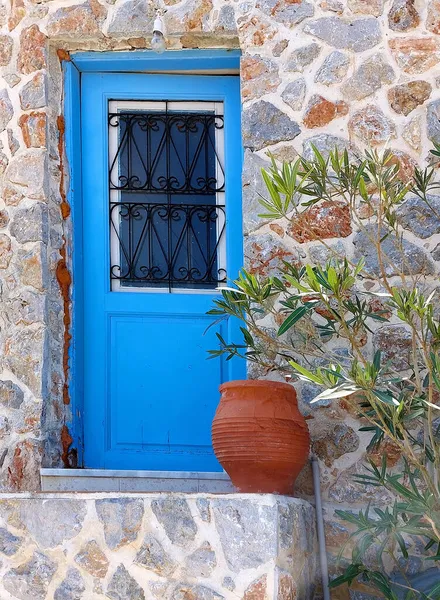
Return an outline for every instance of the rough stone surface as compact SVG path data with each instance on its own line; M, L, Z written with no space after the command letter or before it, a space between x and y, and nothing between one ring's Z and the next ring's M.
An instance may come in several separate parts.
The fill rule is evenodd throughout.
M10 227L10 231L17 241L21 243L41 241L47 243L48 239L48 222L47 207L42 203L36 203L29 207L16 209Z
M399 222L418 237L424 239L440 232L440 196L427 195L427 202L415 196L411 197L399 208L398 215Z
M410 29L415 28L420 24L420 17L415 5L415 0L394 0L388 15L389 26L392 30L399 31L406 31Z
M297 25L307 18L313 16L314 12L313 3L302 0L291 2L287 0L258 0L257 6L264 14L270 14L274 17L276 21L280 22L289 26Z
M102 578L106 576L109 566L109 562L106 556L96 541L92 540L85 545L75 557L75 562L87 571L91 575L95 577Z
M281 80L278 75L278 68L275 62L269 59L263 59L259 56L246 56L241 59L242 98L249 99L257 98L268 92L276 90Z
M36 551L29 561L19 566L8 571L5 575L2 582L5 590L11 593L13 597L23 600L45 600L49 585L56 570L56 566L55 562L45 555Z
M347 74L350 64L350 60L346 53L336 50L329 54L326 58L321 66L318 70L315 77L315 82L323 84L328 86L339 83L344 79Z
M392 67L386 60L383 55L379 54L366 60L361 64L352 77L351 77L341 86L341 90L343 97L349 100L353 100L359 101L377 92L383 85L392 83L395 78L395 73Z
M10 100L9 95L6 89L2 89L4 90L0 90L0 133L5 130L14 113L12 104Z
M328 134L319 134L305 140L303 144L302 154L310 161L314 156L312 146L315 146L326 158L330 152L336 149L341 152L346 148L351 149L351 145L348 140L340 137Z
M163 577L167 577L171 575L178 565L168 556L163 547L158 540L151 535L147 535L145 538L142 546L136 557L136 563L157 574Z
M376 18L362 18L349 21L336 17L323 17L314 21L308 22L304 27L304 31L321 39L330 45L338 49L347 49L356 52L361 52L374 47L380 42L381 38L380 26Z
M152 19L151 11L148 11L148 6L146 0L130 0L119 5L108 27L108 33L118 36L131 37L144 37L146 31L150 31L153 24Z
M289 140L293 139L299 135L300 129L297 123L293 121L284 113L272 104L266 101L260 101L253 104L244 111L242 123L243 131L243 141L245 146L255 150L259 150L265 146L281 141Z
M421 147L422 139L422 128L421 117L420 115L408 121L404 127L402 133L402 137L411 148L416 151L420 151Z
M427 133L428 137L431 141L436 143L440 143L440 100L436 100L436 101L429 103L427 107Z
M422 81L412 81L405 84L402 84L390 89L388 93L388 98L391 106L396 113L401 114L408 115L420 105L421 105L430 97L432 90L432 86L428 82Z
M19 71L24 74L28 74L46 67L46 37L40 30L37 24L34 24L21 32L20 39L20 48L17 65Z
M9 380L4 381L0 381L0 405L4 406L11 409L19 409L24 399L24 394L22 390L15 384Z
M364 108L354 113L349 122L349 131L360 140L370 145L380 145L395 137L396 135L395 125L379 108L374 105L369 105Z
M319 55L321 51L320 45L316 43L312 43L305 46L303 46L293 51L288 58L287 62L286 67L288 71L297 72L303 72Z
M338 423L323 435L312 441L312 449L316 456L322 460L329 467L339 458L345 454L355 452L359 447L359 438L355 431L347 425Z
M108 587L106 595L113 600L145 600L145 596L144 592L132 575L128 571L123 564L120 564L111 579Z
M30 534L42 549L53 548L59 545L62 541L71 539L77 535L81 531L85 515L85 507L84 502L71 500L57 499L43 501L38 506L35 500L23 501L20 507L20 518L23 523ZM46 526L50 521L51 527Z
M316 94L310 99L304 115L303 124L308 128L313 128L322 127L329 124L334 119L347 114L348 112L348 105L343 101L332 102L321 96Z
M320 239L325 239L349 236L352 231L349 210L347 205L339 202L324 201L302 214L292 220L291 225L288 230L288 234L298 242L302 243Z
M21 116L19 120L19 125L21 128L24 142L27 147L35 147L37 148L46 146L46 140L47 118L45 113L41 112L33 112Z
M42 73L39 73L20 90L20 98L21 108L24 110L35 109L44 107L47 103L46 80Z
M55 591L54 596L54 600L82 600L85 589L84 582L79 571L74 568L70 568L67 573L65 578L60 585Z
M384 6L384 0L348 0L348 6L353 13L357 14L378 16L382 15Z
M105 539L109 548L113 550L129 543L136 539L141 526L144 510L143 504L140 500L127 498L119 499L104 499L96 501L96 510L99 520L103 523Z
M427 15L426 28L431 32L435 34L440 34L440 4L439 0L430 0L428 4L428 11Z
M397 273L400 268L406 274L433 273L433 265L421 247L412 243L407 240L403 240L401 246L399 240L389 235L381 244L383 253L387 258L384 267L387 275L392 275ZM368 225L365 232L361 231L356 234L354 239L355 253L357 260L362 256L365 260L365 269L371 273L380 274L380 269L376 249L372 246L369 240L370 235L374 239L378 237L377 227ZM402 256L401 247L404 251Z
M13 46L13 40L10 36L6 35L0 35L0 66L4 66L8 65L10 61L12 56Z
M199 600L224 600L224 596L219 594L211 589L201 585L179 584L173 591L171 595L171 600L185 600L193 598Z
M305 79L301 77L294 81L288 84L282 93L281 96L283 100L292 110L297 111L301 110L304 104L305 97L307 89L306 83Z
M246 590L242 600L264 600L268 597L266 596L267 584L267 576L262 576L250 584Z
M248 236L245 241L244 253L249 271L254 274L264 277L275 276L279 276L284 260L289 261L293 260L295 257L294 251L288 248L284 242L278 239L278 241L274 235L266 233Z
M382 360L383 364L390 363L391 368L400 371L405 370L411 367L411 332L401 326L391 325L385 325L375 332L374 339L374 344L375 350L380 350L382 354Z
M227 564L233 572L237 572L243 569L253 569L264 563L273 554L276 541L275 515L268 507L260 506L249 500L243 500L236 502L226 499L216 499L212 503L220 539ZM260 539L265 539L264 552L255 551Z
M209 542L205 542L201 547L197 549L190 555L188 557L185 564L185 570L190 577L201 578L206 578L210 576L217 565L216 554Z
M152 509L159 523L163 526L168 537L175 545L184 546L194 539L197 532L197 527L189 509L187 502L182 498L167 497L165 498L153 501L152 505Z
M101 28L107 14L107 9L96 0L89 0L82 4L65 7L60 8L49 17L47 28L49 36L55 38L59 37L90 38L94 38L102 36ZM133 18L133 14L126 14L127 24Z
M410 38L404 37L389 40L389 46L396 62L403 71L410 74L420 74L435 66L440 60L440 45L437 39L431 38Z
M17 536L16 536L6 529L0 526L0 553L7 556L12 556L17 553L21 546L23 541L23 539Z

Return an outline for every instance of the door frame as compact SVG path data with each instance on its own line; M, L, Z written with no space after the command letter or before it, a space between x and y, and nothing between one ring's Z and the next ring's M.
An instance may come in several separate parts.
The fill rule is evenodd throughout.
M182 73L204 75L239 74L241 52L237 50L189 50L167 51L160 56L149 50L141 50L130 52L73 52L68 60L63 61L64 94L65 148L68 173L67 199L71 209L71 226L69 245L69 264L72 273L71 300L71 341L69 349L69 366L67 382L72 416L68 427L73 440L72 446L77 452L79 469L84 466L84 422L83 418L84 398L84 363L83 332L84 328L83 243L82 169L81 162L81 73L101 72L120 73L173 74Z

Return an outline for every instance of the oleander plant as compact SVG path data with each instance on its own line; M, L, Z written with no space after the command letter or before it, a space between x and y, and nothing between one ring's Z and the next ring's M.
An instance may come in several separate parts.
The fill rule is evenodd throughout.
M262 277L244 269L231 286L224 289L209 313L219 319L235 318L241 322L242 339L229 344L219 335L219 346L210 352L211 356L241 357L260 366L268 375L273 370L288 378L310 382L323 389L313 401L328 400L340 403L360 419L360 430L372 434L367 451L379 451L389 443L401 457L397 464L389 465L385 450L381 464L372 459L367 462L364 473L355 478L359 485L386 489L392 499L387 506L370 506L360 511L337 511L338 517L346 522L353 532L349 541L351 553L341 552L341 575L333 579L331 587L358 582L372 589L375 596L393 599L440 599L440 573L437 569L440 553L440 312L438 277L429 260L424 265L415 260L401 217L405 203L417 201L427 218L440 221L433 198L438 185L436 178L440 147L436 146L426 169L416 169L413 176L402 180L400 166L391 151L368 150L359 157L347 150L331 152L328 157L313 147L312 158L299 157L293 162L280 165L272 156L270 166L262 174L268 192L261 198L262 218L278 222L284 229L299 221L323 247L326 258L322 264L284 260L276 276ZM311 224L310 213L321 206L335 206L348 213L353 231L359 232L368 243L368 253L345 253L338 245L319 238L319 232ZM403 332L408 353L407 364L397 363L372 343L373 333L385 324L396 325ZM424 564L421 573L411 576L402 566L415 545Z

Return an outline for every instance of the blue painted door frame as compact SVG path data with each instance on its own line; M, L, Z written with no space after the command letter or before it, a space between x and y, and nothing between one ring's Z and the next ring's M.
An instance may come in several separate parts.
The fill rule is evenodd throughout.
M71 359L71 391L76 419L74 433L79 449L84 442L83 466L92 468L220 471L210 446L210 421L218 399L217 386L221 381L245 377L245 362L205 361L206 349L216 346L215 331L230 339L237 325L231 322L212 326L207 334L202 335L211 320L206 316L214 295L111 292L109 278L108 108L108 100L204 100L224 102L227 227L226 235L228 276L234 277L243 263L242 244L240 102L238 77L231 76L112 73L109 69L126 70L149 66L149 70L200 69L232 68L232 60L237 64L238 53L207 53L184 52L157 58L146 52L110 54L86 53L74 56L73 64L66 64L66 123L68 156L72 171L70 193L73 210L74 232L74 340ZM79 113L79 100L81 104L82 122Z

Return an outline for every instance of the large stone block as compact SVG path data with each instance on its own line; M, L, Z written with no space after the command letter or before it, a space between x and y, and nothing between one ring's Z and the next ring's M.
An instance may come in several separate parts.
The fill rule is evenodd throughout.
M129 0L119 4L116 9L111 20L107 31L109 35L129 38L145 36L146 32L152 29L154 13L148 9L148 5L147 0Z
M152 501L151 506L154 514L159 522L163 527L167 535L172 542L179 546L185 546L195 538L197 531L197 526L191 514L187 501L183 498L175 498L171 496Z
M264 14L269 15L277 21L291 27L300 23L305 19L314 15L314 8L313 3L302 0L297 0L294 2L287 0L258 0L256 7L260 9Z
M392 67L383 55L378 54L367 59L361 64L353 75L341 87L343 97L349 100L359 101L375 93L384 85L392 83L395 78L395 73Z
M226 561L230 569L236 573L244 569L255 569L269 560L276 555L277 539L277 515L272 506L266 506L250 499L230 500L226 498L220 498L212 501L216 524ZM262 548L260 542L263 538L265 542Z
M316 20L307 22L304 27L304 31L324 41L330 45L338 49L348 49L357 52L362 52L371 48L379 44L382 38L380 27L378 20L374 18L361 18L350 21L336 17L323 17Z
M48 174L47 167L47 158L45 150L30 149L17 155L11 159L5 173L5 181L10 184L19 192L31 199L41 200L45 198L45 185Z
M68 499L49 499L44 501L43 500L24 500L20 505L20 518L24 527L38 545L39 547L44 549L57 547L63 542L71 539L80 533L85 518L86 508L84 501L79 501Z
M141 499L120 498L96 500L96 511L104 529L104 534L107 545L112 551L133 541L137 538L140 529L144 511L144 505Z
M95 39L103 36L101 29L107 14L107 9L96 0L89 0L82 4L59 8L48 18L47 30L50 37L58 37L80 39Z
M244 110L242 119L243 141L245 146L255 150L258 150L266 146L282 141L292 140L300 134L300 129L297 123L289 118L286 114L269 102L263 100L253 104L248 108Z
M45 600L49 585L55 573L57 567L55 562L47 556L37 551L35 551L31 559L27 562L19 566L8 571L3 578L3 583L4 589L10 593L15 598L22 600Z

